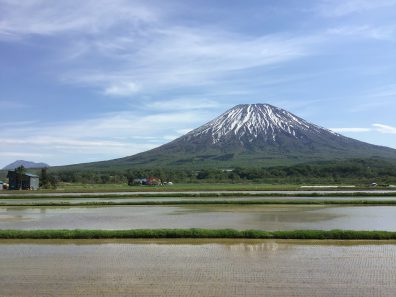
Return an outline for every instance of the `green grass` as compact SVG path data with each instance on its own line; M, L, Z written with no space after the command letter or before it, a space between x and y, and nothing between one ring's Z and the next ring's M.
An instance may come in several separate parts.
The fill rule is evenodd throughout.
M15 207L46 207L44 206L53 207L60 207L64 206L71 207L98 206L160 206L185 205L355 205L360 206L364 205L377 206L396 206L396 200L211 200L189 200L167 201L160 201L129 201L121 202L98 201L74 203L66 202L42 202L20 203L0 203L0 206Z
M269 184L247 183L191 183L175 184L171 186L129 186L126 184L82 184L74 183L76 184L63 183L55 190L51 189L47 190L43 189L38 191L45 193L61 193L84 192L88 193L91 192L113 192L117 191L134 192L149 192L190 191L264 191L287 190L310 190L308 189L302 189L300 184ZM358 186L354 188L343 188L346 190L371 189L366 186ZM338 188L325 188L325 190L342 190L343 184L337 184ZM13 191L16 193L22 193L19 191ZM328 185L330 184L322 183Z
M175 184L171 186L129 186L126 184L71 184L64 183L59 185L58 189L54 190L40 190L40 192L82 192L110 192L114 191L137 192L149 192L156 191L154 192L183 191L222 191L253 190L296 190L300 189L300 186L287 184L283 185L255 184L241 184L219 183L191 183Z
M396 232L378 231L367 231L335 230L326 231L318 230L271 231L249 230L241 231L230 229L194 229L147 229L125 230L0 230L0 239L95 239L118 238L235 238L258 239L320 239L349 240L396 240Z
M295 193L291 194L285 193L267 193L263 192L259 193L236 192L216 193L212 192L206 193L142 193L121 195L113 194L90 195L86 194L77 195L71 195L65 194L54 196L46 195L48 196L31 195L27 194L21 195L6 196L0 197L0 201L4 199L66 199L94 198L114 198L118 199L145 198L153 198L157 197L170 198L188 197L195 198L203 197L207 198L226 197L396 197L396 191L380 193L349 192L319 193L314 191L310 193ZM15 192L10 193L14 194Z

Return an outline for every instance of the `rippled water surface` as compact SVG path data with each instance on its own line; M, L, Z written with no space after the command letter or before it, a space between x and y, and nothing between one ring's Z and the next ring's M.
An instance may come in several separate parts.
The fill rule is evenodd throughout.
M191 205L189 206L124 206L102 207L0 207L0 229L126 229L149 228L222 228L276 230L309 229L324 229L381 230L396 231L396 207L392 206L316 206L296 205L292 206L248 205L243 206L237 205Z
M396 243L376 244L347 242L326 244L310 241L291 242L266 240L258 241L225 240L219 241L168 240L164 241L40 241L36 242L24 241L0 241L0 296L18 297L35 296L279 296L287 297L312 296L353 296L370 297L374 296L393 297L396 291Z

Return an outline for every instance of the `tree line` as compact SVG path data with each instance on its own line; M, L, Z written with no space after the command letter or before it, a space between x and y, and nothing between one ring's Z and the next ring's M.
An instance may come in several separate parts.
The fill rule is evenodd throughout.
M300 164L292 166L283 166L256 168L237 167L230 169L208 168L200 170L195 170L168 168L140 169L96 171L63 171L46 173L41 178L46 177L44 185L54 185L58 182L96 184L115 184L127 183L132 185L134 179L152 176L159 178L164 182L169 181L181 183L208 182L226 182L230 183L257 182L292 183L309 182L372 182L387 183L396 182L396 164L380 159L354 159L356 160L319 162L307 164Z

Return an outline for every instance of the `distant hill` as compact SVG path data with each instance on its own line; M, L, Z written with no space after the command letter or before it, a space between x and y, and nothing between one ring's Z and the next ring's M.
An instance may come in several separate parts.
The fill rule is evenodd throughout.
M23 166L28 169L33 168L37 169L41 168L45 168L50 167L48 164L40 162L41 163L38 163L30 161L20 160L18 160L4 167L2 170L13 170L18 167Z
M227 168L239 166L248 167L265 167L281 165L287 166L300 163L333 160L344 160L354 158L371 158L396 159L396 150L386 147L374 145L349 138L309 122L283 109L267 104L244 104L236 106L204 125L171 142L151 150L131 156L113 160L91 163L73 165L64 167L71 169L83 169L106 170L128 168L169 167L200 168L210 167Z

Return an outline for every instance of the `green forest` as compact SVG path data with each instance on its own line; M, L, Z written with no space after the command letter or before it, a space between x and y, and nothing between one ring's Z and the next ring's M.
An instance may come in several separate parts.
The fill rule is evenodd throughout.
M86 171L64 170L49 169L48 172L41 172L43 179L47 186L53 186L58 182L97 184L108 184L127 183L132 185L134 179L145 178L151 176L159 178L162 182L166 182L170 181L178 183L217 183L221 182L228 183L298 183L309 182L328 183L351 182L362 184L375 182L379 184L387 184L396 182L396 163L386 160L372 158L374 159L355 159L344 161L327 161L301 164L292 166L282 166L259 168L248 168L244 167L228 168L216 168L197 170L166 168L156 168L148 169L132 168L125 170Z
M55 168L50 168L46 170L27 170L37 174L41 177L41 186L44 188L52 188L61 182L72 183L95 184L128 184L133 185L134 179L145 178L151 176L159 178L162 182L189 183L272 183L276 184L289 183L341 183L369 184L374 182L379 184L386 185L392 183L396 183L396 163L393 161L373 158L371 159L355 159L344 161L327 161L301 164L290 166L280 166L260 168L249 168L245 167L227 168L216 168L197 170L180 169L170 168L132 168L124 170L115 170L111 169L98 171L90 170L59 170ZM6 180L6 173L4 170L1 174L0 179Z

